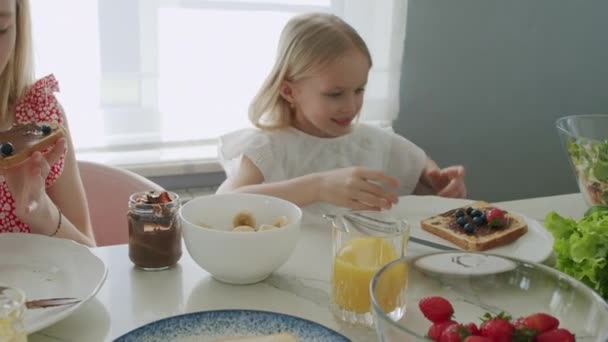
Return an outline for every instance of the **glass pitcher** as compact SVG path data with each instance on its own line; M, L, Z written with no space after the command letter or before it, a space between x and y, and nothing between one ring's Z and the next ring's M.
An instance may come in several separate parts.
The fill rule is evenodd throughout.
M373 326L373 317L371 312L370 283L374 275L381 267L394 260L406 255L409 238L409 224L404 220L395 218L384 212L372 211L355 211L340 215L324 215L332 224L332 231L333 259L331 273L331 284L330 307L335 317L341 321L356 325ZM383 292L381 302L386 311L391 313L391 317L401 317L405 310L405 292L407 288L407 273L405 269L397 274L391 275L396 279Z

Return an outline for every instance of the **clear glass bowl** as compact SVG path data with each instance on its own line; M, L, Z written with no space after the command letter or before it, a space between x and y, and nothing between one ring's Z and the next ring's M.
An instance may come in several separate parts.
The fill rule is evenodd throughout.
M608 115L580 115L563 117L556 121L556 126L564 148L568 156L580 190L589 206L608 206Z
M514 319L534 313L543 312L553 315L560 320L560 326L574 333L578 341L600 341L604 342L608 340L608 304L596 293L581 282L550 267L507 257L481 253L459 252L443 252L412 258L401 258L388 264L376 273L370 286L372 298L372 309L379 338L382 342L428 340L425 336L432 323L425 318L419 309L418 302L423 298L429 296L440 296L449 300L454 308L454 320L463 324L474 322L479 326L481 317L487 312L494 315L504 312L510 314ZM382 291L392 279L391 274L396 269L401 270L407 268L406 313L400 320L396 321L384 312L376 299L382 297Z

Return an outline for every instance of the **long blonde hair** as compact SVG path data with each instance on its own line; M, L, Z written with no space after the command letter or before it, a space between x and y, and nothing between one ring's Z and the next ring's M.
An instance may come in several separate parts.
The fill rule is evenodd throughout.
M14 49L4 69L0 75L0 122L5 123L12 118L14 106L23 93L33 82L32 38L31 34L30 9L29 0L16 0L16 6L15 20L16 38Z
M338 58L354 48L359 50L368 58L371 68L372 60L366 44L354 28L335 15L324 13L310 13L293 17L286 25L281 34L275 63L271 71L251 103L249 109L249 119L257 127L263 129L270 129L290 126L292 119L292 110L289 103L279 94L283 81L294 82L306 77L309 73L319 69Z

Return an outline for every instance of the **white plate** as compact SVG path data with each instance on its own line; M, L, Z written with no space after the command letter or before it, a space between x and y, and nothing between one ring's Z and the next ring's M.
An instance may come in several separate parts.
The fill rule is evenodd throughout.
M107 276L107 269L103 261L93 254L89 248L69 240L47 237L35 234L5 233L0 235L0 283L20 288L24 291L28 300L35 299L66 297L75 297L82 300L79 304L50 308L28 310L25 315L25 326L28 333L32 333L47 327L68 316L97 293Z
M422 229L420 225L421 220L456 208L465 206L475 201L463 199L451 199L432 196L408 196L400 198L399 203L390 211L395 217L404 218L409 222L412 236L444 245L460 249L459 247L446 240L441 238ZM551 255L554 240L551 234L537 221L523 215L515 213L525 219L528 226L528 231L526 234L510 244L483 251L488 253L514 257L533 262L543 262Z

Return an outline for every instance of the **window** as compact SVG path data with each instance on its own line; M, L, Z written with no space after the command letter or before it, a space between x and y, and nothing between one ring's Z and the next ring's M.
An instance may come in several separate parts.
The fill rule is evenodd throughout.
M406 2L402 0L243 0L221 1L189 0L52 0L32 0L37 77L53 72L61 84L60 100L65 107L79 158L86 156L112 163L126 165L191 160L211 160L215 158L213 145L217 136L226 132L248 126L247 106L271 67L281 29L291 16L308 11L331 12L341 16L358 30L370 47L374 61L362 114L362 119L389 122L397 116L400 73L405 28ZM65 20L70 13L79 13Z

